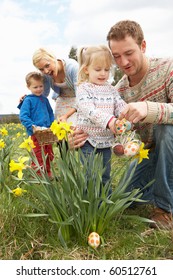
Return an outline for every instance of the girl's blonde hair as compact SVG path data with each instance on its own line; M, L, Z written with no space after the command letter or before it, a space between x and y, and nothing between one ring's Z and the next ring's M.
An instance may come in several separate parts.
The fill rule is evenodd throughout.
M79 65L78 80L78 84L79 84L88 80L88 75L85 73L84 68L90 66L88 65L94 64L105 65L106 68L111 68L113 65L113 58L111 53L108 47L103 45L98 45L100 46L96 46L82 47L78 52L78 61Z
M33 64L37 69L37 65L40 61L40 60L44 59L49 61L50 60L56 60L56 56L55 55L44 48L39 48L39 49L35 51L32 58Z

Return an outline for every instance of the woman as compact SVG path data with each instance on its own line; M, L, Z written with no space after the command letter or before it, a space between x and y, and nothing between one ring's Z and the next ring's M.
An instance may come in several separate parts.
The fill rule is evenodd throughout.
M52 97L56 101L55 110L55 118L56 118L62 121L71 121L74 125L76 116L75 111L76 113L76 87L78 68L78 64L76 60L72 59L57 59L55 55L43 48L40 48L34 52L33 57L33 63L35 67L43 73L44 77L44 90L43 94L47 97L49 94L51 89L54 91Z

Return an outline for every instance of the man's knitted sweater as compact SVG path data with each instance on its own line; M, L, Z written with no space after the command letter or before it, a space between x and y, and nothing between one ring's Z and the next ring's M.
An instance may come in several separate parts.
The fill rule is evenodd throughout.
M148 71L139 84L135 85L134 87L130 87L127 75L124 75L120 81L115 86L117 90L125 102L130 103L130 102L145 101L148 107L148 113L146 118L140 123L135 125L135 128L140 135L144 143L149 147L153 142L153 124L173 124L173 59L150 58Z

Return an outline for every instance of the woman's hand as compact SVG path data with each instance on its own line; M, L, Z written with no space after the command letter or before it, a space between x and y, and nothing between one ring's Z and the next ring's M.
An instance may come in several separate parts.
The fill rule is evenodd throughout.
M73 129L73 133L68 135L68 140L69 148L71 149L75 149L79 148L83 146L88 136L89 135L82 130L79 130L75 128L71 128Z
M19 103L21 103L24 99L26 97L26 93L25 95L21 96L19 100Z

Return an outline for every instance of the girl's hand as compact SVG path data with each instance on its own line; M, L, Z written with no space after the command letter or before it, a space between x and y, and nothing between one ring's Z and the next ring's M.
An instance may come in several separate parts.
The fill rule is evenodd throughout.
M67 116L65 115L60 116L57 120L57 121L62 122L67 122Z

